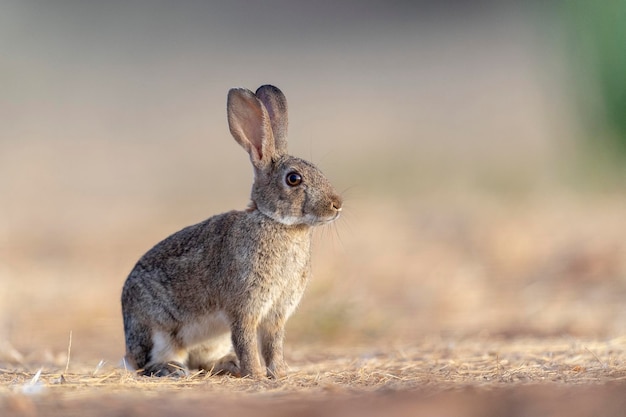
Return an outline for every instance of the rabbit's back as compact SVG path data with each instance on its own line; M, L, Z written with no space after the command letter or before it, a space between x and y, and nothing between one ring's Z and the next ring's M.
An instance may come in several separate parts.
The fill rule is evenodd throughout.
M239 212L232 212L212 217L200 223L186 227L158 243L141 257L129 275L122 292L123 307L137 304L135 298L141 298L141 305L150 299L153 303L172 304L172 316L182 320L182 317L177 317L201 308L210 309L218 301L220 290L220 279L221 259L218 255L224 250L223 240L218 238L221 235L227 235L232 226L243 213ZM154 318L151 312L146 313Z

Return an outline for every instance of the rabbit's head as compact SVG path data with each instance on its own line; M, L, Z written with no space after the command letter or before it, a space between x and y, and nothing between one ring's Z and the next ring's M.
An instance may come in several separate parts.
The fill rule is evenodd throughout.
M229 91L227 108L230 131L235 139L249 154L254 169L255 177L251 195L252 202L251 207L278 222L288 225L304 224L314 226L332 221L339 217L342 207L342 199L319 169L308 161L287 155L287 131L288 123L286 98L278 88L270 85L263 85L254 93L246 89L233 89Z

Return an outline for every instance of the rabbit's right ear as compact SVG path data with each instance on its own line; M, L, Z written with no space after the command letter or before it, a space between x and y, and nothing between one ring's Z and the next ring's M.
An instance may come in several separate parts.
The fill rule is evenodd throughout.
M237 142L249 153L251 161L255 168L262 170L267 168L275 154L274 140L270 118L266 109L261 101L249 90L241 88L230 89L228 95L227 106L228 120L230 131Z

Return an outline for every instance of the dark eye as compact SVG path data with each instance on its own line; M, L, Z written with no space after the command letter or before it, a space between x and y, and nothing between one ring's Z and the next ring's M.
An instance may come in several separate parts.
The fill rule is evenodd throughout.
M302 181L302 178L300 174L296 172L291 172L287 174L285 178L287 185L294 187L300 185Z

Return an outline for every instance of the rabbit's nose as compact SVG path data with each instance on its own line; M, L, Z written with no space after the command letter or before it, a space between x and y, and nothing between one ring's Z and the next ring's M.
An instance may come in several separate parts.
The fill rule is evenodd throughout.
M336 201L331 202L331 209L338 212L342 211L342 202L340 199L334 200Z

